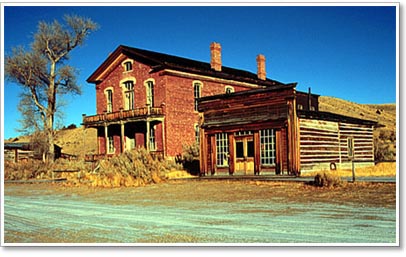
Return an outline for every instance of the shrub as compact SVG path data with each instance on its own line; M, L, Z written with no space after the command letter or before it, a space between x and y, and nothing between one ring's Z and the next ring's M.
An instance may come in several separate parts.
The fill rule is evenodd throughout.
M174 167L172 162L164 160L158 160L154 158L143 148L138 148L132 151L127 151L121 154L105 160L101 160L96 174L88 174L87 179L92 180L91 186L115 187L126 186L136 186L163 182L166 178L166 174Z
M326 173L325 172L322 174L319 173L315 176L314 181L314 185L320 187L333 187L340 186L342 185L342 181L340 177L335 175Z
M27 159L29 160L24 160L17 163L6 161L4 164L4 180L25 180L39 178L50 178L52 174L50 172L49 165L45 164L39 160Z

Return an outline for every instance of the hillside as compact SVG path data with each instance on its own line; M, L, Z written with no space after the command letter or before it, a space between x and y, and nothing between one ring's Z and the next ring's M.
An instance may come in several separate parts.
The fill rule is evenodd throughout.
M97 153L97 133L96 129L89 128L85 129L82 126L77 128L69 129L65 129L56 131L55 140L55 144L61 147L63 153L67 154L76 155L82 157L86 154ZM6 140L6 142L30 142L30 136L21 136L13 139Z
M320 111L330 112L367 120L377 121L380 125L384 125L386 129L396 130L396 104L381 104L379 105L359 104L337 98L324 96L320 96L319 101L319 107Z

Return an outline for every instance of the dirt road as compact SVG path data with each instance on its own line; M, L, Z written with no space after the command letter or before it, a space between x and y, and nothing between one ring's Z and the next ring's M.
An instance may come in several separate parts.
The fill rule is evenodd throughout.
M363 243L392 244L396 243L396 184L357 183L331 189L317 188L300 183L280 182L208 181L172 181L172 182L136 188L103 189L83 187L67 187L60 184L26 184L22 185L6 184L4 204L5 217L4 224L5 243L193 243L271 243L342 243Z

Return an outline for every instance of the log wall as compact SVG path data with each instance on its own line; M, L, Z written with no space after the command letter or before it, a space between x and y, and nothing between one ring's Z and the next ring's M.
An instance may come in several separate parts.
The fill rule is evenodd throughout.
M328 170L333 167L332 163L334 163L336 168L350 168L351 162L348 156L348 151L347 142L348 138L353 138L354 142L354 157L353 161L359 166L374 163L374 154L373 127L366 125L310 119L299 119L300 137L300 161L301 171L318 170Z

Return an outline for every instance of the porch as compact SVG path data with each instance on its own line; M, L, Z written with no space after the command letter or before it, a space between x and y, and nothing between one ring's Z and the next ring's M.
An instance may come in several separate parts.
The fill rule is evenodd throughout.
M98 145L98 154L86 157L91 160L103 158L122 153L127 150L131 150L137 147L144 147L149 152L161 158L165 158L165 119L163 107L144 107L130 110L125 110L121 109L117 112L104 113L90 116L82 115L83 119L83 125L86 127L92 127L97 129Z

